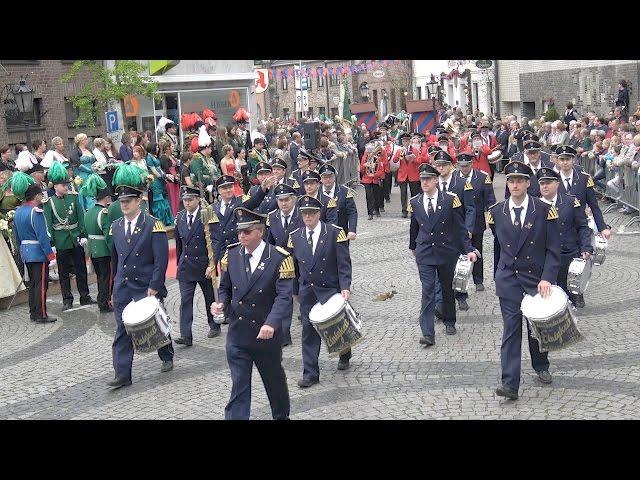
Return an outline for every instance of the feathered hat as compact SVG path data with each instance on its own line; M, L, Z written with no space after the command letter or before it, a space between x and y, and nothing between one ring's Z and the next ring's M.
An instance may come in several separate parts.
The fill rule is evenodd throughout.
M199 129L198 140L198 146L199 148L208 147L211 143L211 138L208 133L206 125L202 125Z
M248 123L250 116L250 114L242 107L237 110L233 116L233 118L238 124L241 123Z
M98 174L92 173L87 179L82 186L78 192L86 197L94 197L98 200L110 195L110 190L105 182Z
M144 178L147 174L142 169L129 163L125 163L117 167L114 174L112 183L119 198L126 198L134 196L139 196L143 191Z
M28 189L31 185L35 184L35 180L30 176L22 172L15 172L11 178L11 188L14 195L21 201L25 199L25 195Z
M158 122L156 129L157 132L161 134L165 132L166 130L166 125L169 124L173 124L173 122L169 119L163 116Z
M32 169L33 165L37 164L38 162L36 158L33 154L28 151L21 151L18 155L15 162L16 166L16 169L22 172L26 172Z
M47 177L50 182L54 185L56 184L67 183L70 181L67 171L63 164L57 161L54 161L49 169L47 173Z
M202 113L202 117L204 121L204 123L208 126L217 126L217 116L213 110L209 109L204 109Z
M198 121L202 122L202 118L196 113L186 113L181 115L181 127L183 131L187 131L193 128Z

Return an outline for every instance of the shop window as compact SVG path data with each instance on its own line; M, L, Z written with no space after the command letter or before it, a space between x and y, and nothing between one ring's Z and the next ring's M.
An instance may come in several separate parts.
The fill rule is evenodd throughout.
M329 78L329 86L338 86L339 84L338 75L330 75Z
M286 90L285 91L288 89L288 85L287 80L288 82L287 76L284 76L281 78L282 82L282 90Z
M65 107L65 115L68 128L75 128L74 123L80 115L79 108L75 107L72 101L69 97L64 97ZM94 101L94 121L96 126L101 125L100 119L100 115L98 115L96 105ZM85 127L88 125L84 124L78 127Z
M309 118L313 118L314 114L314 109L313 107L309 107L308 109L307 116Z
M283 108L283 118L288 121L290 118L289 108Z
M317 79L317 87L319 88L323 88L324 86L324 69L322 68L318 68L320 69L317 69L318 74Z
M238 108L242 107L250 113L253 121L255 122L255 112L251 112L248 107L247 88L238 88L236 89L214 89L205 91L183 92L178 93L180 96L181 114L195 112L202 116L203 109L207 108L212 110L216 113L218 126L226 127L227 124L236 124L232 117Z

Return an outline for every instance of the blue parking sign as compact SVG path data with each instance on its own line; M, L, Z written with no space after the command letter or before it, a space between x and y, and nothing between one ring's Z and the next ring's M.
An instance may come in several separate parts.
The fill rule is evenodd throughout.
M118 118L117 113L116 111L107 111L109 112L105 112L107 132L111 133L115 132L119 130Z

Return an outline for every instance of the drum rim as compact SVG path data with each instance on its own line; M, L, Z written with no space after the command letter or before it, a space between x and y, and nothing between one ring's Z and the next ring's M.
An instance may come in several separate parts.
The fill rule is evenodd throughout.
M309 313L309 320L311 323L318 324L324 323L331 320L344 311L347 300L344 299L340 293L336 293L329 298L324 304L317 302L312 308ZM322 307L323 307L332 301L332 299L336 298L339 297L343 300L342 307L329 316L324 316L321 318L312 318L312 314L318 305L321 306L315 311L317 312L321 311Z
M564 296L565 300L564 306L562 307L551 315L543 317L538 316L538 317L527 315L524 310L526 306L523 306L524 300L528 298L535 299L539 294L534 295L536 296L525 295L521 303L521 309L522 315L535 321L544 321L553 318L568 308L570 309L568 296L564 290L560 287L556 285L551 285L552 292L556 292L560 293Z
M132 300L129 304L127 304L123 310L122 315L122 319L123 323L130 326L134 326L143 324L148 320L155 317L161 305L157 298L149 296L141 299L137 301ZM134 319L130 319L126 318L136 307L144 307L147 303L151 303L155 304L155 309L150 314L145 317L141 316L138 312ZM135 321L139 318L142 318L142 320Z

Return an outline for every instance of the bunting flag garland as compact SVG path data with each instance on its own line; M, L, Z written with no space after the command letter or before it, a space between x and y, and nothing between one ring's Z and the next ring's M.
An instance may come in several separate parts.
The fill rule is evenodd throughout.
M343 64L334 66L322 67L311 67L295 68L287 67L283 68L273 67L267 72L271 80L281 78L313 78L333 76L345 77L349 75L382 69L394 68L402 64L402 60L365 60L360 63L355 65ZM461 74L455 69L448 75L444 75L443 78L450 79ZM435 76L439 80L441 76Z

